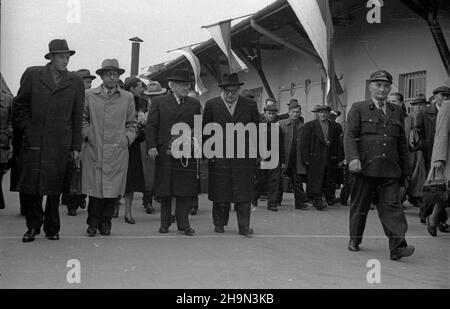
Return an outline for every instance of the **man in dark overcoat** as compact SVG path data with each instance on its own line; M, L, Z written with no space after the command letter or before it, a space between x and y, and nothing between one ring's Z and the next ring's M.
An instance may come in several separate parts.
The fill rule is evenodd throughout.
M197 163L195 158L185 158L175 159L171 153L171 142L173 138L171 134L172 127L178 123L185 123L193 130L195 115L201 115L201 105L199 101L188 96L190 86L193 81L188 70L174 70L172 76L168 78L170 91L166 94L152 100L147 123L146 135L148 154L152 159L156 159L155 194L161 201L161 222L160 233L168 233L172 222L171 211L172 197L176 197L176 219L178 230L189 236L195 235L195 231L190 226L188 217L195 198L198 194Z
M324 209L328 206L322 202L322 192L324 192L327 203L330 205L334 204L333 196L335 189L336 175L337 167L344 159L342 151L340 132L339 128L335 122L331 122L328 118L331 108L328 106L319 105L312 111L318 115L317 119L306 123L303 129L301 137L301 157L303 162L307 167L307 193L313 200L313 206L320 211Z
M47 238L53 240L59 239L60 221L58 209L59 203L59 196L62 192L67 163L70 156L77 161L81 149L82 139L82 117L84 101L84 88L82 78L77 74L67 71L68 59L76 52L69 49L66 40L54 40L49 43L49 52L44 57L51 61L45 66L37 66L28 68L22 77L18 94L15 100L13 111L15 125L24 135L21 154L22 167L18 187L23 196L24 208L28 230L23 237L23 242L31 242L40 231L42 224ZM43 196L48 196L44 214L42 207Z
M206 102L203 117L203 126L214 125L223 132L223 139L218 142L223 142L223 153L221 157L204 154L209 160L208 196L213 203L213 220L216 233L224 233L224 228L228 223L231 203L235 204L238 222L239 234L246 236L253 234L253 229L250 228L251 202L253 197L254 179L256 171L256 157L251 156L251 149L255 150L257 140L246 137L241 140L234 139L233 149L234 157L230 158L225 156L227 141L231 141L233 137L228 135L226 131L226 124L236 126L259 126L260 118L256 102L238 95L243 83L240 82L237 74L225 74L219 87L221 88L221 95ZM236 156L237 144L246 148L246 154L241 158ZM203 144L211 137L207 134L203 139Z
M362 238L370 205L376 194L378 214L384 230L389 239L390 259L395 260L412 255L414 251L414 246L408 246L405 237L407 229L407 221L400 201L399 190L400 184L405 184L405 179L409 177L411 171L404 129L404 113L401 107L387 102L392 83L392 75L386 71L382 70L371 74L369 89L371 93L371 100L363 102L354 103L348 115L344 140L345 155L354 179L351 197L352 203L350 211L350 240L348 248L351 251L358 251Z

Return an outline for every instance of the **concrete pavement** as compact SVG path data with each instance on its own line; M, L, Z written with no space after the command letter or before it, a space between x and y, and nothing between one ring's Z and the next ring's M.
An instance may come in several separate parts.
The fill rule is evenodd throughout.
M60 241L49 241L41 234L34 242L26 244L21 242L25 227L25 219L19 215L18 194L6 192L7 209L0 211L0 288L122 288L191 289L204 288L208 289L249 288L265 289L332 288L450 288L450 235L441 233L436 238L432 238L417 218L418 208L405 209L409 225L407 241L416 247L416 253L411 257L395 262L389 259L388 244L375 210L370 213L361 252L355 253L347 251L348 235L348 207L339 205L330 207L324 213L311 208L304 210L294 210L292 194L286 194L283 205L278 212L269 212L262 201L252 216L252 226L255 230L255 236L248 238L238 235L235 212L230 215L230 222L225 234L217 234L213 232L210 203L204 195L200 196L199 214L189 219L198 236L188 237L176 231L176 225L172 225L170 234L165 235L159 234L159 205L157 214L149 215L144 212L139 193L135 198L133 209L136 226L124 223L122 206L119 219L114 219L111 237L85 237L87 210L79 211L78 217L67 217L65 207L60 208L62 227ZM70 259L80 260L81 284L69 284L65 276L72 269L66 265ZM367 264L372 258L380 262L381 284L369 284L367 280L368 269Z

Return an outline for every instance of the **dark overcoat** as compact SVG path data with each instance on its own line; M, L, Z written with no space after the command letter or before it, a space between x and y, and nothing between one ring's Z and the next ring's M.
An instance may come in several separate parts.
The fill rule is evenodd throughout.
M419 135L423 142L423 149L427 170L430 170L431 160L432 154L436 131L436 123L437 119L438 111L434 103L419 112L417 116L415 126L419 131Z
M344 142L345 156L348 163L356 159L360 159L362 169L358 174L366 177L389 178L399 179L411 175L410 163L404 130L404 113L401 107L395 105L390 103L386 103L386 116L371 101L354 103L348 115L344 137Z
M156 170L155 175L155 195L158 197L195 197L198 193L197 164L197 160L193 158L187 160L175 159L168 153L170 143L172 139L171 131L173 126L177 123L186 123L193 131L194 123L194 115L201 115L201 105L199 101L190 97L186 97L181 105L179 105L173 93L170 91L166 94L153 99L150 107L146 129L147 150L157 148L159 154L155 163Z
M257 147L257 141L246 136L245 140L240 141L240 147L244 146L246 150L244 158L225 158L227 141L230 141L232 137L226 134L226 124L234 125L239 124L244 126L254 123L257 129L260 121L260 116L255 102L240 96L238 99L233 116L230 113L221 97L214 98L206 102L203 117L203 129L207 124L215 123L223 132L223 154L222 158L215 157L209 158L208 189L208 196L211 201L219 203L241 203L250 202L252 199L254 183L254 179L256 172L256 159L249 156L251 147ZM233 146L236 152L238 143L235 137ZM206 140L212 136L203 136L203 144Z
M326 141L318 118L305 124L302 133L300 141L301 158L303 162L307 167L307 190L308 194L320 194L322 191L325 169L327 169L327 182L335 182L338 163L343 161L344 157L342 151L342 147L339 127L333 122L328 121L329 126L328 131L328 141Z
M21 147L21 154L22 167L18 185L19 192L34 195L61 195L67 162L71 151L80 151L82 143L82 119L84 100L84 85L81 77L71 72L66 72L56 87L48 66L29 67L22 76L19 91L14 103L13 113L14 125L19 132L23 132L23 139Z

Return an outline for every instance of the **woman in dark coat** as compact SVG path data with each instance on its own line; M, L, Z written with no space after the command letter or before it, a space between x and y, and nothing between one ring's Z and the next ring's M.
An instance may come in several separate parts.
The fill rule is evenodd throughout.
M131 209L132 201L133 203L134 192L145 192L145 181L141 153L141 144L145 139L145 134L144 127L148 113L148 102L144 99L140 97L145 89L145 84L138 78L132 77L125 80L124 90L131 92L134 96L136 114L138 125L138 130L136 139L129 148L129 161L125 194L125 211L124 218L126 223L135 224L135 220L132 218Z

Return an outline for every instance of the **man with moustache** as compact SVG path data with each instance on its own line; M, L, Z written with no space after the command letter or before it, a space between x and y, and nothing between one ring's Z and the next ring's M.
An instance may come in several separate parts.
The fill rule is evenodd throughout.
M192 130L194 126L194 116L202 114L200 101L188 96L193 78L188 70L174 70L172 74L168 79L170 91L166 94L155 98L152 102L149 113L146 130L147 149L149 157L156 160L155 194L161 201L161 226L158 232L164 234L169 233L169 228L172 223L171 208L173 197L176 201L175 213L178 230L188 236L195 236L195 231L189 224L189 214L198 192L197 171L197 163L195 158L185 158L175 159L171 151L171 143L173 139L171 132L173 126L178 123L186 123Z
M39 233L42 225L47 238L51 240L58 240L60 228L59 205L59 197L62 192L67 163L70 156L77 161L81 149L82 139L82 114L84 102L84 91L83 82L80 76L67 70L70 57L76 53L68 48L67 41L58 39L49 42L49 51L44 58L51 61L45 66L30 67L25 72L22 77L18 94L15 100L13 112L14 125L23 133L21 156L21 173L18 185L22 198L28 230L23 237L23 242L32 242ZM42 207L43 196L48 196L44 214Z
M371 100L353 104L348 115L344 142L346 159L349 164L349 171L353 173L354 181L352 191L352 203L350 213L350 241L348 247L349 251L359 251L368 213L374 193L378 199L377 208L385 233L389 239L390 255L391 260L398 260L412 255L415 250L414 246L409 246L405 239L407 228L407 223L398 192L400 185L410 174L410 165L404 129L404 113L401 107L387 102L393 79L391 74L381 69L370 76L370 84Z

